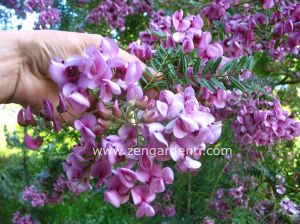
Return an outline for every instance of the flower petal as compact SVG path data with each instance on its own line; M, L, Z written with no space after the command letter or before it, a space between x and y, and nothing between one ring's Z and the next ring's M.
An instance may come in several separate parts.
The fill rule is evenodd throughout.
M173 34L173 38L175 42L180 43L184 40L185 36L185 33L180 32L176 32Z
M43 138L39 137L35 138L35 139L30 137L27 133L24 136L24 142L26 146L27 147L32 150L36 150L41 146L43 142Z
M167 116L168 112L168 106L167 104L163 102L158 100L157 102L156 100L156 105L159 112L163 117L164 118Z
M137 82L138 82L142 75L142 68L140 62L136 61L132 62L131 61L128 65L127 71L125 76L125 80L124 80L127 85L133 84Z
M68 82L68 80L65 74L64 74L66 66L62 63L52 60L49 69L49 71L51 79L55 82L60 86Z
M172 184L174 180L174 174L172 169L168 167L166 167L162 169L162 177L165 183L170 184Z
M71 107L77 112L82 112L88 108L89 106L90 108L90 103L88 99L81 94L77 92L75 92L73 93L67 97L66 96L66 101L70 103Z
M103 38L100 45L102 49L104 58L107 60L107 59L111 59L115 58L118 54L119 52L119 47L117 43L113 40L109 38Z

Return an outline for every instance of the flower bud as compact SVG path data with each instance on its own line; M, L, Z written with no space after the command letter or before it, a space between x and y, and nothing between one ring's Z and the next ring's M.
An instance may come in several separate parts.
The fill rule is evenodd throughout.
M25 122L29 125L35 125L35 121L32 113L31 110L30 106L27 106L25 112Z
M281 37L282 36L284 32L283 26L280 22L280 25L279 23L275 25L274 29L274 33L279 37Z
M290 20L288 21L286 21L284 25L284 32L286 33L290 33L294 30L294 26L292 21Z
M147 110L143 113L142 117L142 121L149 123L156 121L156 120L158 117L158 115L156 111L151 111Z
M35 138L35 139L31 137L26 133L24 137L24 143L26 147L32 150L36 150L41 146L43 142L43 138L39 137Z
M103 134L104 130L104 128L102 126L98 125L96 125L93 129L93 133L94 131L95 135L99 136Z
M101 118L107 120L111 118L112 116L112 111L107 109L103 103L104 102L99 102L98 107L99 113Z
M25 110L25 116L24 113L24 109L22 109L18 112L17 121L20 126L26 127L30 125L35 125L35 121L32 113L31 110L30 106L27 106Z
M54 117L52 122L53 124L54 131L58 133L61 129L62 127L61 123L57 120L56 120Z
M149 106L149 100L147 96L143 96L143 97L137 104L137 106L141 109L147 109Z
M44 108L42 112L43 115L45 120L49 120L48 121L53 119L54 118L53 111L53 106L51 102L47 99L43 99Z
M111 121L109 120L104 120L100 118L98 120L99 125L104 129L106 129L111 125Z
M189 38L187 38L183 41L182 48L182 52L185 53L189 53L193 51L194 49L194 45L193 41Z
M63 97L61 93L59 96L59 105L57 106L57 110L59 113L63 113L67 111L67 106L63 98Z
M166 42L165 43L166 46L164 47L171 48L176 48L176 44L174 39L172 35L168 35L167 38Z
M22 109L20 109L17 116L17 122L20 126L25 127L27 126L25 121L24 118L24 110Z
M115 100L113 107L113 114L118 118L120 118L122 116L122 112L119 107L119 104L117 100Z

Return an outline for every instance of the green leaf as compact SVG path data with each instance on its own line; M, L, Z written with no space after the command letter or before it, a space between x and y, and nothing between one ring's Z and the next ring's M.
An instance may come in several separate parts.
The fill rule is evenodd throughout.
M167 52L161 44L159 48L163 53L165 55L169 54Z
M164 58L166 54L162 49L163 48L159 48L157 51L158 54L160 58Z
M212 60L208 61L204 67L202 74L202 76L206 75L211 69L214 63L214 62L215 61Z
M224 39L225 34L226 34L224 25L219 21L215 21L213 22L214 26L218 32L217 32L220 38L220 39Z
M213 85L225 90L226 90L226 88L223 83L218 80L216 79L218 78L212 77L210 80Z
M244 69L249 70L250 69L250 65L253 59L253 56L248 56L250 57L247 57L245 62Z
M213 74L215 73L219 66L222 61L222 57L219 57L214 63L212 67L211 66L211 70L210 73Z
M159 66L161 66L161 62L156 58L154 58L155 63Z
M145 70L146 75L150 78L154 77L153 76L149 69L147 67Z
M191 85L194 86L198 86L200 85L196 83L193 79L189 78L186 78L184 79L186 83Z
M253 60L251 60L249 68L251 71L257 63L259 61L263 54L262 52L255 52L253 55Z
M232 82L233 86L239 89L244 92L248 92L248 90L244 85L240 83L240 81L235 78L231 76L229 76L229 80Z
M161 47L159 47L156 52L157 52L157 53L160 59L161 58L162 59L166 57L167 56L167 52Z
M181 57L181 70L182 74L186 74L188 65L186 56L182 54Z
M227 72L229 73L235 70L236 68L236 64L237 66L238 59L232 59L234 60L230 61L228 71Z
M202 59L201 58L197 58L194 64L193 69L193 74L196 75L199 71L201 65Z
M232 71L236 64L238 59L234 59L228 62L224 65L223 65L218 74L220 76L221 76L227 72L228 74L231 70Z
M169 64L167 65L169 73L174 77L177 77L177 74L173 65L174 64Z
M229 67L229 62L227 62L227 63L223 65L219 71L218 76L221 76L226 73Z
M150 63L151 67L156 71L158 71L158 68L155 63L154 60L151 60Z
M145 83L143 84L148 85L148 82L146 78L144 77L146 76L142 76L141 79L142 79L142 83Z
M172 48L168 48L167 51L168 54L173 54L174 53L174 49Z
M214 92L215 92L215 88L214 87L208 80L204 78L200 78L198 81L201 86L206 87L210 90Z
M247 58L247 56L244 56L240 58L236 66L236 70L239 71L246 68L244 68Z

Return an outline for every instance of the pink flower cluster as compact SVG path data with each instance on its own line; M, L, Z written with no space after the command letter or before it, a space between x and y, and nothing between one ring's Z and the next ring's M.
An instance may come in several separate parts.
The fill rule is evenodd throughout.
M267 19L265 15L261 13L259 13L252 15L248 14L242 15L240 14L236 14L232 16L228 16L223 20L225 27L225 31L228 36L223 42L223 46L225 54L230 57L237 57L250 54L257 51L262 49L262 43L257 42L256 38L255 29L258 27L267 23Z
M69 183L65 178L63 175L60 175L53 184L53 188L48 191L44 192L46 193L42 193L42 191L38 189L38 187L33 185L29 187L26 187L22 195L22 199L27 202L30 202L31 206L34 207L42 207L48 204L52 206L61 202L64 192L69 189Z
M267 215L271 213L273 208L273 203L271 201L266 199L259 203L255 204L254 205L252 209L252 212L258 217L262 217Z
M200 10L200 14L204 17L208 18L211 23L216 20L219 20L217 21L224 19L228 14L226 11L231 7L233 7L241 2L238 0L215 0L206 5ZM272 8L274 5L274 0L259 0L265 10ZM249 4L246 2L247 3L243 3L245 7L248 7Z
M161 202L158 202L153 205L156 214L160 214L164 217L171 217L176 215L176 210L175 205L171 203L171 200L173 193L171 190L166 190L162 195L161 200L162 198Z
M20 213L18 210L17 212L13 214L12 223L15 224L33 224L37 223L33 221L30 214L27 214L21 217L20 218Z
M2 1L1 4L4 4L2 5L10 9L15 9L13 10L19 11L20 9L19 3L18 0L5 0L7 1Z
M273 58L282 60L287 54L290 54L296 56L299 54L300 36L300 18L299 14L300 12L300 3L282 3L281 11L274 12L272 15L272 21L271 21L274 25L274 31L275 38L270 41L269 46L270 50L270 54Z
M215 193L215 198L211 203L212 208L216 211L217 211L218 216L217 214L219 220L224 220L228 218L230 212L232 207L235 206L247 206L247 200L244 195L244 190L245 190L243 185L240 185L237 187L226 190L222 188L218 189Z
M295 121L296 120L285 111L281 109L280 101L276 100L273 102L266 101L262 101L258 100L250 100L242 106L234 123L233 126L235 133L236 138L241 144L246 145L252 144L258 146L272 146L278 141L282 139L291 140L300 135L300 123Z
M42 11L41 11L39 15L38 22L35 23L35 29L48 29L54 26L55 25L59 24L61 20L60 16L60 12L59 9L55 8L49 8L49 9Z
M154 13L154 1L152 0L131 0L130 4L133 8L135 13L147 13L147 16L152 16L152 13Z
M298 218L299 220L300 216L300 206L295 203L288 198L285 198L281 200L280 205L281 208L284 213L290 216L294 216L294 218Z
M278 202L267 199L261 201L257 201L257 199L252 200L252 199L247 192L252 192L259 186L259 182L257 178L253 176L244 176L232 175L233 174L241 171L241 169L245 169L245 171L249 171L249 167L251 169L251 165L247 167L246 163L253 163L253 161L249 162L242 159L240 159L245 157L240 157L235 159L237 160L232 160L229 166L231 170L227 174L232 176L232 181L236 187L228 189L219 188L215 193L215 196L211 203L212 208L216 211L216 217L218 221L227 221L232 220L230 216L233 210L240 209L246 209L258 219L256 220L265 220L269 222L281 223L285 223L281 218L282 214L273 212L277 205ZM283 198L279 204L279 206L284 213L289 216L293 216L293 218L299 218L300 206L293 202L287 198Z
M216 118L218 120L223 120L234 114L236 115L240 108L243 102L243 95L242 91L234 89L230 91L228 89L226 92L226 98L224 102L225 106L225 107L222 108L212 105L210 107L212 113ZM216 95L216 93L213 94Z
M74 122L74 126L81 134L81 140L74 148L64 164L64 168L73 191L79 193L92 188L91 181L96 179L96 187L106 185L104 196L106 201L117 207L128 201L130 196L137 208L136 217L152 216L156 213L151 205L157 194L165 191L165 184L173 184L174 176L171 167L162 167L160 163L171 160L175 161L179 170L183 172L195 171L201 167L199 160L206 144L214 144L221 134L221 123L215 121L208 108L199 103L192 87L180 88L174 93L168 90L161 91L158 99L148 99L139 84L142 73L142 69L140 63L136 61L127 63L123 59L118 57L119 46L111 39L103 38L99 47L90 47L85 50L85 57L75 56L63 61L53 61L50 67L51 78L59 85L61 93L61 105L78 113L84 113ZM132 148L143 149L137 153L129 153ZM96 106L91 103L90 98L95 97L96 93ZM103 150L95 154L95 149ZM89 110L96 107L94 111Z
M52 6L53 2L53 0L25 0L23 3L26 10L30 12L37 11L35 12L40 12L46 10L47 8Z
M261 49L269 51L269 55L274 59L283 60L288 53L297 57L298 53L300 40L299 35L299 15L300 3L292 2L287 3L283 1L278 1L276 11L272 13L271 17L266 13L253 13L251 9L256 6L252 4L244 4L243 6L246 12L242 14L237 13L231 16L226 10L230 8L231 3L235 4L238 2L232 2L228 0L224 1L215 0L216 1L205 6L200 12L201 16L208 18L211 22L216 20L220 22L224 25L227 36L222 42L225 55L229 57L237 57L245 55L248 55ZM262 4L264 9L274 8L275 0L260 0L261 5ZM269 37L265 36L268 31L261 32L265 29L266 25L273 26L273 36Z
M216 20L220 20L222 18L226 16L226 10L230 8L231 4L236 4L240 1L238 0L215 0L203 7L200 11L201 16L208 18L211 23Z
M96 8L91 11L86 20L90 23L99 24L102 19L104 19L110 28L111 29L115 28L115 27L120 29L120 31L124 31L125 29L125 17L133 13L133 8L128 5L126 1L122 0L113 1L109 0L104 0L106 1L101 2Z
M144 43L138 44L137 42L134 42L130 43L127 49L127 51L136 56L141 60L145 62L146 61L150 60L153 56L153 54L152 50L151 45Z
M153 7L153 1L134 0L130 2L123 0L104 0L94 9L90 12L87 18L88 23L99 24L103 18L111 29L117 28L121 31L125 31L125 17L130 15L147 12L145 13L151 14Z
M201 163L197 161L201 155L201 151L205 148L205 143L214 143L220 135L221 131L221 123L214 123L214 118L206 111L200 111L200 106L196 100L192 88L187 88L184 93L174 94L166 90L160 94L160 100L156 101L156 105L148 111L139 111L141 119L148 121L147 123L141 124L137 127L128 124L121 127L118 132L118 135L110 135L103 137L101 142L97 143L95 140L99 126L104 122L100 119L97 124L96 116L90 114L86 114L79 120L75 121L75 127L81 131L82 136L81 145L75 146L64 165L68 178L75 191L83 191L91 189L90 180L96 177L98 187L105 183L108 189L104 194L105 200L117 207L128 201L130 192L133 198L134 204L138 206L137 217L154 215L154 210L150 204L155 198L156 193L164 192L165 184L171 184L173 181L173 173L170 167L161 168L155 161L166 161L172 159L177 162L178 168L182 171L192 171L200 168ZM157 155L153 158L146 153L139 155L131 155L128 159L126 156L129 147L136 147L137 141L141 137L147 142L144 148L157 150L162 149L165 151L162 155L156 150ZM108 150L108 155L101 155L102 158L93 158L93 145L100 147ZM180 154L180 149L187 149L200 150L197 157L191 158L187 152ZM116 164L126 161L123 167L113 168ZM139 128L142 135L138 136ZM140 185L135 186L136 182L140 182ZM166 150L170 147L170 152ZM166 122L166 126L162 125ZM135 171L132 169L136 167Z
M32 186L28 187L27 186L23 192L23 193L22 197L24 201L30 202L33 207L42 207L46 204L47 196L46 194L40 192L40 190L36 188L38 187Z
M53 0L25 0L23 3L26 11L30 12L34 12L34 11L39 13L38 21L36 22L35 23L34 29L48 29L60 23L61 18L60 17L60 13L59 9L52 7L53 5Z
M202 91L202 96L201 98L206 101L209 105L213 105L213 107L218 108L223 108L225 107L225 103L227 99L230 95L231 93L232 92L228 90L224 90L220 88L215 92L210 91L207 87L203 87L201 93Z
M61 174L53 184L54 191L61 193L65 191L68 187L68 183L64 176L62 175Z
M59 204L62 200L63 194L67 191L69 190L69 183L64 176L65 175L60 175L53 184L53 188L49 191L51 192L47 192L47 203L51 206L56 205L54 204Z
M161 11L154 15L154 19L150 23L150 31L146 31L140 32L140 39L142 44L132 43L129 49L132 54L134 54L142 60L146 60L151 57L150 50L153 44L157 43L161 43L164 48L176 48L178 45L182 47L182 51L185 53L189 53L196 49L198 57L202 58L204 64L208 60L217 58L223 56L223 50L221 45L217 43L212 43L212 36L210 32L202 32L203 22L202 18L198 15L191 15L184 17L182 10L176 12L171 16L164 16L164 13Z
M218 120L223 120L229 117L230 115L237 114L242 104L243 98L243 92L239 90L235 89L231 90L226 90L219 88L217 88L215 92L214 92L210 90L206 87L201 87L201 89L199 89L200 95L200 101L201 103L209 108L213 116Z
M85 50L85 56L83 57L77 56L71 57L64 61L52 61L50 68L51 78L57 83L61 90L62 98L75 112L79 113L87 110L91 105L91 104L88 98L90 95L90 89L95 89L99 91L99 96L102 101L98 106L100 111L105 110L103 103L111 102L114 96L122 95L122 89L126 94L126 101L134 105L138 101L143 100L147 101L146 97L143 97L143 92L137 81L142 77L142 68L140 62L132 62L128 64L122 58L118 57L119 48L116 42L106 38L101 40L100 48L96 47L90 47ZM86 125L92 125L94 120L91 116L87 116ZM80 131L84 123L80 122L76 122L75 127ZM119 102L115 101L114 106L115 111L118 111ZM115 74L112 72L116 70Z

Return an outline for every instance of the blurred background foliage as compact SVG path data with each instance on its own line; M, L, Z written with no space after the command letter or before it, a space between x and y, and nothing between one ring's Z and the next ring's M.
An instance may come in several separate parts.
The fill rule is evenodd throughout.
M287 195L297 203L300 203L299 185L300 181L300 144L299 139L293 142L283 142L275 146L272 151L264 148L259 150L266 152L263 164L249 163L246 167L240 159L239 154L245 154L234 140L231 124L232 119L228 119L224 126L221 140L216 147L232 148L233 152L233 158L226 158L222 156L203 156L201 160L202 166L199 172L195 174L176 175L175 184L171 186L173 193L172 201L176 207L176 216L171 218L159 216L139 220L135 218L133 207L126 206L116 209L104 202L101 190L89 191L75 198L70 194L65 194L62 203L52 207L32 208L20 200L22 190L27 186L40 182L41 178L47 183L52 183L62 171L61 163L66 157L74 141L79 138L77 134L63 131L58 135L51 133L47 133L46 142L38 153L25 150L22 141L24 131L16 125L16 113L19 107L15 105L4 106L0 104L0 223L11 223L12 214L17 210L23 213L30 213L42 223L85 223L182 223L200 223L204 216L216 216L215 212L209 208L208 203L212 198L215 190L219 188L232 188L232 175L247 176L253 175L261 180L255 191L248 192L251 200L258 202L266 198L265 192L268 187L276 184L275 178L278 173L285 178L288 186ZM56 0L53 4L61 10L61 24L53 28L55 29L80 32L83 27L85 32L94 33L110 36L118 40L122 47L126 47L128 43L137 39L139 31L147 30L149 19L146 15L140 14L126 17L126 28L125 32L111 31L105 23L91 25L86 23L85 18L88 12L102 1L93 0L88 4L80 4L75 0L62 1ZM299 59L288 57L282 62L273 61L265 54L255 68L255 72L261 79L256 84L273 86L285 109L296 112L298 117L300 113L300 66ZM169 14L181 8L190 13L197 13L202 6L211 1L177 0L156 0L155 9L162 9ZM0 11L0 23L3 30L20 29L25 26L28 15L24 13L16 14L12 11L2 7ZM258 220L248 209L236 207L230 211L233 218L230 223L266 223L266 220ZM234 172L227 173L225 167L234 160L237 165ZM224 34L220 31L214 34L214 38L218 39Z

